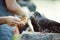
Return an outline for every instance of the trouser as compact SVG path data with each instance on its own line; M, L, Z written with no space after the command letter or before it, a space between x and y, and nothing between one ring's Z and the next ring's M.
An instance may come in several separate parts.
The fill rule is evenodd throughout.
M0 40L13 40L14 36L14 31L15 27L10 27L9 25L5 24L1 25L0 26Z

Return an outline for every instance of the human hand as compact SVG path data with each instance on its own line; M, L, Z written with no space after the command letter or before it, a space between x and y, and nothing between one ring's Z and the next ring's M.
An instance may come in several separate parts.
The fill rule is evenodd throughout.
M8 16L7 18L6 16L6 24L10 25L11 26L18 26L16 25L24 26L25 24L25 22L21 21L21 19L17 17L12 16Z

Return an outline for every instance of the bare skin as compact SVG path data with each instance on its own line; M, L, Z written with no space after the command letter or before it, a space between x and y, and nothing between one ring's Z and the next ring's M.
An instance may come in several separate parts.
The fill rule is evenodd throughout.
M23 16L27 16L27 13L23 11L21 6L18 4L17 4L16 0L5 0L7 8L15 14Z
M25 13L20 6L20 5L17 4L16 0L5 0L7 8L12 12L15 14L25 17L27 17L26 11ZM18 24L25 25L26 22L24 21L25 22L21 21L22 20L16 17L11 16L7 16L5 17L0 17L0 24L5 24L12 25L13 23L13 26Z
M0 17L0 24L7 24L11 26L15 26L19 24L20 25L25 25L25 22L21 21L21 19L17 17L11 16L8 16L4 17Z

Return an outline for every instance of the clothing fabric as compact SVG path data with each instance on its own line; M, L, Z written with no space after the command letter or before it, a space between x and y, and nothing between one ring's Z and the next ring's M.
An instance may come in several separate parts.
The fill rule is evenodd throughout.
M15 27L12 27L6 24L2 24L1 26L0 24L0 40L13 40L14 32ZM13 15L7 8L5 4L5 0L0 0L0 17L5 16Z

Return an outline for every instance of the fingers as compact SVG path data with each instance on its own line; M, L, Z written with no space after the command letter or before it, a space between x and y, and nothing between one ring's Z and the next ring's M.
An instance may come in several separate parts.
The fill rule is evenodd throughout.
M23 27L26 23L17 17L14 17L17 19L14 19L13 23L14 23L20 26L21 27Z
M7 24L11 26L15 26L20 25L20 27L23 27L26 23L22 21L21 20L21 19L17 17L9 16L7 19Z
M20 20L21 19L16 19L18 18L14 19L13 19L12 23L16 24L17 25L21 25L21 26L25 25L25 22Z
M23 22L18 22L14 21L9 25L11 26L15 26L19 25L19 27L22 27L26 24Z
M12 19L15 21L20 22L22 20L20 18L16 17Z

